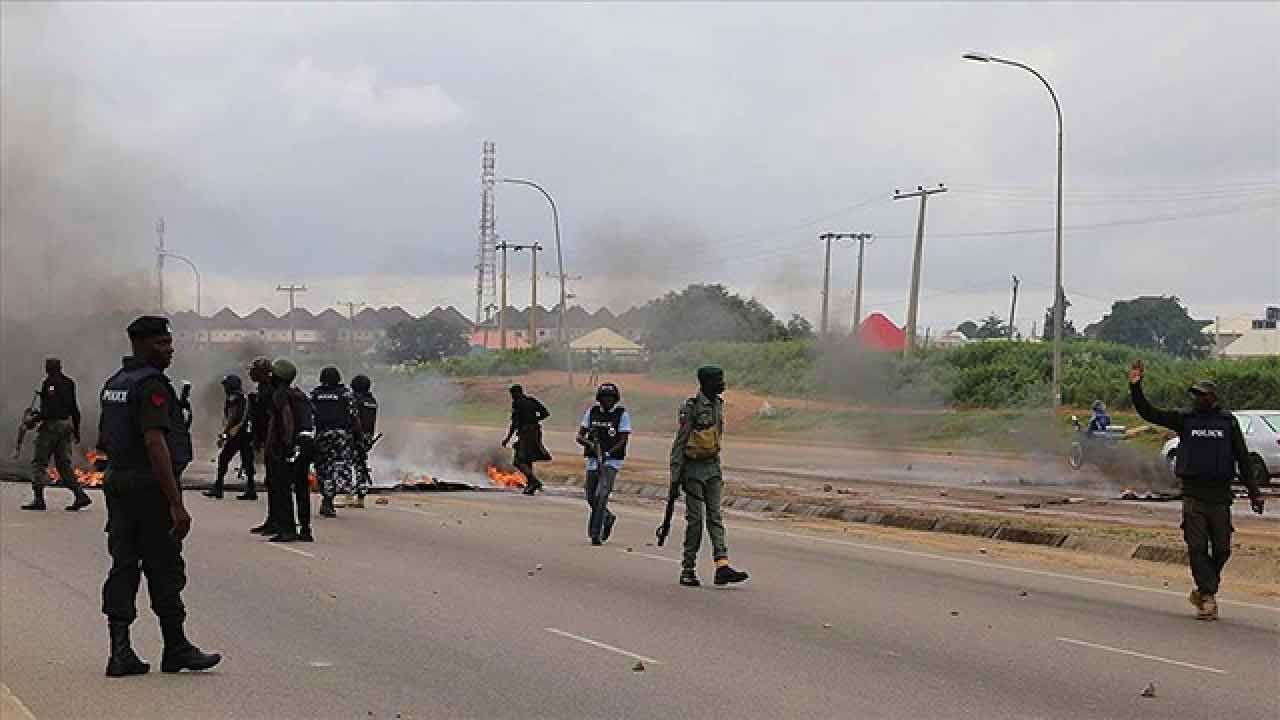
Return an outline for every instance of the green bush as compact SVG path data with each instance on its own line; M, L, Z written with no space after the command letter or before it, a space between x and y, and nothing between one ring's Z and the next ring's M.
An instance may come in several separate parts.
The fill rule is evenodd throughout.
M551 365L554 359L542 348L523 349L488 352L478 352L460 357L448 358L437 362L423 363L414 367L415 372L432 372L452 377L495 376L522 375L537 369L542 369Z
M699 365L712 364L724 367L731 385L769 394L807 396L855 403L986 408L1043 407L1050 399L1052 375L1052 344L987 341L953 349L925 351L908 361L893 353L865 352L846 345L807 341L762 343L689 343L654 356L654 372L669 377L689 377ZM1063 345L1063 400L1066 405L1087 406L1097 398L1116 408L1130 408L1127 374L1133 359L1142 358L1147 364L1146 394L1157 405L1174 407L1186 404L1186 390L1195 379L1208 378L1218 382L1224 404L1237 408L1280 408L1280 357L1242 360L1185 360L1117 344L1094 341L1077 341Z

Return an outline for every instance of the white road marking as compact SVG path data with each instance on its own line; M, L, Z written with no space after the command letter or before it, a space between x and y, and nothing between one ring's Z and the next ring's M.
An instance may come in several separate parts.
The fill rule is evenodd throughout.
M437 517L442 517L445 516L441 513L412 508L397 507L393 505L389 505L385 509L406 513Z
M316 557L311 553L277 543L272 543L268 542L267 544L271 547L286 551L310 558Z
M1184 592L1154 588L1108 580L982 561L864 543L772 530L745 525L734 524L735 529L743 530L800 540L806 540L855 548L956 563L1071 581L1185 598ZM1280 613L1278 606L1223 599L1219 595L1218 600L1220 605L1231 605Z
M327 661L312 661L308 663L310 667L317 668L329 668L334 666L334 663Z
M630 551L624 549L620 549L617 551L629 556L636 556L673 563L680 563L682 560L644 552Z
M545 631L567 638L603 649L649 664L661 664L660 661L641 655L637 654L594 640L554 628L544 628Z
M1057 641L1076 645L1163 663L1195 670L1219 674L1229 674L1225 670L1199 665L1124 649L1084 641L1065 637L1057 637Z
M16 710L18 717L13 720L36 720L36 716L28 709L6 684L0 682L0 710ZM2 714L7 719L10 715L6 712Z

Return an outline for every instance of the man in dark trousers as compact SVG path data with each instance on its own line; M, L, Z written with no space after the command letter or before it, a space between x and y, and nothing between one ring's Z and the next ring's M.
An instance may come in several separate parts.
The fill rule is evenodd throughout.
M593 546L602 545L610 537L616 517L608 508L608 501L618 473L622 468L631 431L631 416L620 403L620 390L614 383L603 383L597 388L596 403L583 416L576 441L583 446L586 463L585 495L591 510L588 523L588 536Z
M37 424L37 434L31 468L33 499L29 504L22 506L22 510L45 511L44 489L48 482L47 469L52 458L60 479L60 484L72 491L75 501L64 510L75 512L90 505L92 501L79 485L71 463L71 446L80 443L80 429L81 417L77 401L74 381L63 373L61 362L58 358L48 358L45 363L46 375L39 393L39 406L34 420Z
M1212 381L1202 380L1188 388L1193 400L1192 409L1171 411L1154 408L1145 397L1141 384L1145 371L1143 361L1134 361L1129 377L1131 397L1135 409L1143 419L1177 432L1180 437L1176 455L1175 473L1182 482L1183 506L1182 526L1195 585L1189 596L1199 619L1212 621L1218 618L1217 594L1223 569L1230 555L1232 530L1231 509L1233 498L1231 484L1237 470L1247 489L1253 511L1261 515L1264 509L1264 500L1249 465L1247 449L1237 418L1219 406L1217 388Z
M356 444L356 497L353 503L349 498L348 507L365 508L365 497L372 484L371 472L368 459L372 446L376 439L376 430L378 403L371 391L371 380L365 375L356 375L351 382L351 388L354 394L361 441Z
M272 365L272 375L275 380L276 389L271 399L269 429L266 452L275 481L272 492L276 494L275 504L278 512L276 534L269 538L273 542L314 542L311 526L309 472L314 450L315 431L313 411L309 400L303 392L292 385L297 375L297 368L288 359L277 359ZM290 494L296 502L297 513L296 524Z
M533 495L543 487L534 472L534 463L553 459L542 443L541 422L550 417L550 413L542 403L535 398L525 394L521 385L515 384L509 389L512 400L511 421L508 434L502 443L503 447L507 447L513 435L517 436L513 464L528 479L524 494Z
M103 488L108 512L108 549L113 562L103 588L103 611L108 619L111 651L105 674L110 678L148 673L150 665L140 659L131 647L129 627L136 618L136 597L141 577L145 573L152 608L159 619L164 643L161 670L167 673L214 668L221 660L220 655L203 653L186 638L184 631L186 612L180 593L187 582L181 544L191 529L192 519L183 505L180 476L192 458L191 441L174 387L163 371L171 365L174 350L167 318L143 315L127 327L133 354L123 359L122 368L106 382L102 392L98 443L110 459Z
M238 455L245 480L245 499L257 499L254 478L253 451L250 423L250 411L248 399L243 391L241 377L230 373L222 379L221 384L226 394L224 405L224 423L217 443L221 449L217 461L217 472L214 487L204 492L205 496L217 499L223 498L224 482L231 460Z
M351 494L354 483L354 444L358 430L354 397L347 387L342 383L340 371L334 366L322 368L320 379L321 384L311 391L310 400L314 413L316 438L315 449L315 469L322 496L322 502L319 514L323 517L336 517L334 500L337 494Z
M250 532L270 537L276 534L282 524L277 522L279 510L275 503L280 493L272 491L275 484L273 473L274 468L266 451L268 435L271 403L275 390L275 381L271 372L271 360L260 355L251 362L249 369L250 380L255 383L256 391L250 397L251 426L252 440L255 452L262 453L263 461L264 484L267 497L267 511L266 518L262 524L251 529Z

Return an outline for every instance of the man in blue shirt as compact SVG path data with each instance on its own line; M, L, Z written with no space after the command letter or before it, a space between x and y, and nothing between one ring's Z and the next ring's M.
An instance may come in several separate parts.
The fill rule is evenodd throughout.
M608 500L618 473L624 463L631 424L629 413L620 404L620 391L614 383L602 383L597 390L596 403L583 416L577 438L578 443L583 446L587 473L584 495L591 509L588 525L588 534L593 546L602 545L610 536L616 517L608 509Z
M1109 426L1111 425L1111 418L1107 413L1104 403L1100 400L1095 400L1092 406L1092 416L1087 429L1088 435L1105 435Z

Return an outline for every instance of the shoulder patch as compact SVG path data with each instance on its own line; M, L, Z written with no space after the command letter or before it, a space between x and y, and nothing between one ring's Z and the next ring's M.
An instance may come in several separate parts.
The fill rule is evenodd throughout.
M149 401L151 405L157 408L163 407L167 403L167 398L165 394L161 392L154 392L149 396Z

